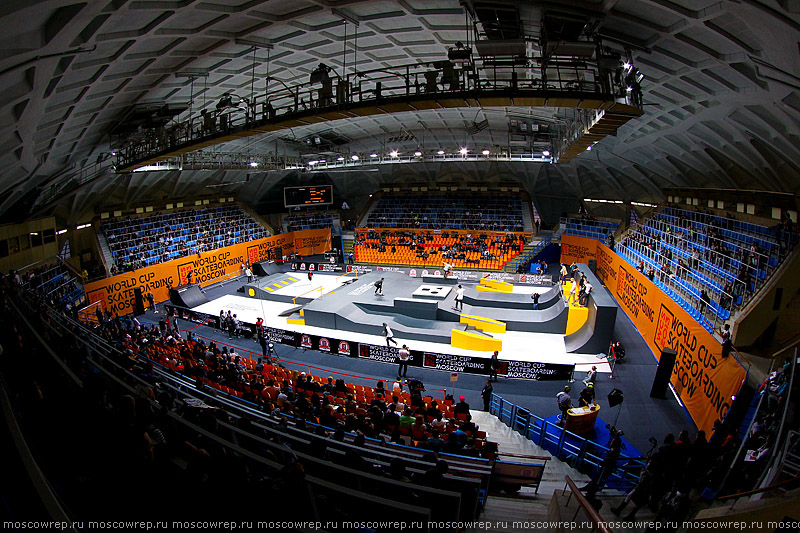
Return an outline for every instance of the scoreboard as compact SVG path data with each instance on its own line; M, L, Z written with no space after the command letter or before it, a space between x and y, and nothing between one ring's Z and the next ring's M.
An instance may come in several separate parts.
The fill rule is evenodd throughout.
M300 206L315 205L328 205L333 204L332 185L323 185L319 186L284 187L284 204L287 208Z

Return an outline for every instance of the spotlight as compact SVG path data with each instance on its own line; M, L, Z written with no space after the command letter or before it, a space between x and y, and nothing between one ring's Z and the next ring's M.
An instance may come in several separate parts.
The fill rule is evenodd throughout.
M353 161L357 161L359 160L359 156L354 154L354 155L351 156L351 158Z
M398 156L398 152L397 150L393 150L390 152L390 156L393 158L397 158Z
M462 155L467 155L468 151L468 149L464 147L462 147L461 149L460 147L459 153Z
M631 63L626 61L627 62L623 63L623 68L626 70L628 70L632 68L632 64Z
M371 153L370 156L372 158L377 158L378 156L379 155L375 153Z
M422 152L420 151L416 151L414 154L415 157L420 157L422 156Z
M549 150L545 150L541 153L545 156L550 156L550 152Z
M337 156L337 161L344 161L345 158L343 156L339 156L338 158Z
M627 92L631 92L633 90L631 86L627 86Z
M586 149L586 151L588 151L592 150L592 146L588 146Z
M490 155L490 150L486 149L485 148L482 152L483 155L486 156Z
M309 162L308 160L308 165L311 166L318 164L320 162L317 160L310 160Z
M257 162L253 161L249 163L249 165L250 167L255 168L259 166L259 164Z
M437 153L439 155L444 155L445 153L445 151L443 150L438 150Z

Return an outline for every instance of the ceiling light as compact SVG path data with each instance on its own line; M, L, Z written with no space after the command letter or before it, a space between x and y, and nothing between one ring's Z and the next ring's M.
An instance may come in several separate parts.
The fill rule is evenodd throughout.
M467 155L468 151L468 149L464 147L462 147L461 149L460 147L459 153L462 155Z
M393 158L397 158L398 156L398 152L397 150L393 150L390 152L390 156Z
M632 64L631 63L626 61L627 62L623 63L623 68L626 70L630 70L628 69L632 68Z
M632 91L632 87L631 86L627 86L627 91L630 92Z
M337 156L337 161L343 161L345 158L343 156L339 156L338 158Z
M58 231L57 230L56 234L59 235L63 234L67 232L67 229L62 229Z
M354 154L354 155L351 156L351 158L353 161L357 161L359 160L359 156Z
M589 146L585 149L588 151L590 151L592 148L592 146Z
M378 156L379 155L375 153L371 153L370 156L372 158L377 158Z
M438 150L437 153L439 155L444 155L445 153L445 151L443 150Z
M310 160L309 162L308 160L308 165L311 166L315 165L320 162L317 160Z
M414 153L415 157L420 157L422 156L422 152L421 151L417 151Z
M550 152L549 150L545 150L541 153L545 156L550 156Z
M255 168L259 166L259 164L257 162L253 161L249 163L249 165L250 167Z
M486 149L485 148L482 152L483 155L486 156L490 155L490 150Z

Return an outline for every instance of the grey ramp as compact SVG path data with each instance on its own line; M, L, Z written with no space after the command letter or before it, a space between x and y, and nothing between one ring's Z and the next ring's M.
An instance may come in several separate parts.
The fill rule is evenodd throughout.
M466 289L464 300L465 304L469 304L478 307L493 307L532 310L533 306L533 301L530 294L480 292L473 287ZM560 284L555 286L546 292L540 295L539 304L539 310L545 309L557 304L561 298Z
M174 305L186 308L193 308L209 302L205 294L201 292L199 285L183 285L169 289L169 300Z
M420 318L430 320L436 320L438 307L438 302L434 300L429 300L417 298L395 298L393 301L396 312L400 314L407 315L411 317Z
M253 264L252 270L256 275L260 277L273 275L281 272L281 268L273 261L265 261L259 262Z
M440 284L442 285L446 284L455 285L459 283L459 279L454 276L449 276L446 278L443 276L426 275L421 277L424 283L436 284Z
M360 309L354 308L346 314L339 314L335 316L336 329L355 331L375 335L383 335L382 323L386 322L392 329L397 340L402 344L402 340L417 340L450 344L452 324L445 324L402 316L401 320L409 322L407 324L402 323L394 315L369 315Z
M568 353L584 353L591 354L606 353L613 336L618 306L612 296L586 264L579 264L579 270L586 275L593 287L588 304L588 317L586 322L579 330L565 338L565 345Z
M508 331L518 331L558 334L565 335L568 315L568 309L563 299L561 302L546 309L535 311L529 308L524 310L487 307L478 307L465 304L462 313L454 311L448 306L441 306L437 314L437 319L446 322L459 322L461 314L474 315L505 322Z

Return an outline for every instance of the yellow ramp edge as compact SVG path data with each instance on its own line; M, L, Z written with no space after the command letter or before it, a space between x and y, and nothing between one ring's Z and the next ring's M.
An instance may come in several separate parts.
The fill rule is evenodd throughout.
M270 288L272 287L266 286L264 288L269 291L273 291L275 289Z
M566 335L569 335L579 330L586 322L588 318L588 308L585 308L577 306L571 306L568 310L568 320L566 330Z
M451 346L464 349L478 351L498 351L502 350L502 341L498 339L486 337L475 333L453 329L451 332Z
M291 283L291 282L284 280L277 282L280 284L287 285Z
M300 318L287 318L287 324L303 325L305 324L304 319Z
M480 292L487 292L498 293L505 292L507 291L500 290L482 285L481 286L480 284L475 286L476 290Z
M304 310L301 309L299 312L299 315L302 317L304 317Z
M484 317L472 315L461 315L460 322L468 325L485 332L496 333L506 333L506 323L504 322Z
M512 292L513 288L513 285L507 282L486 278L480 279L480 284L490 288L494 289L499 292Z

